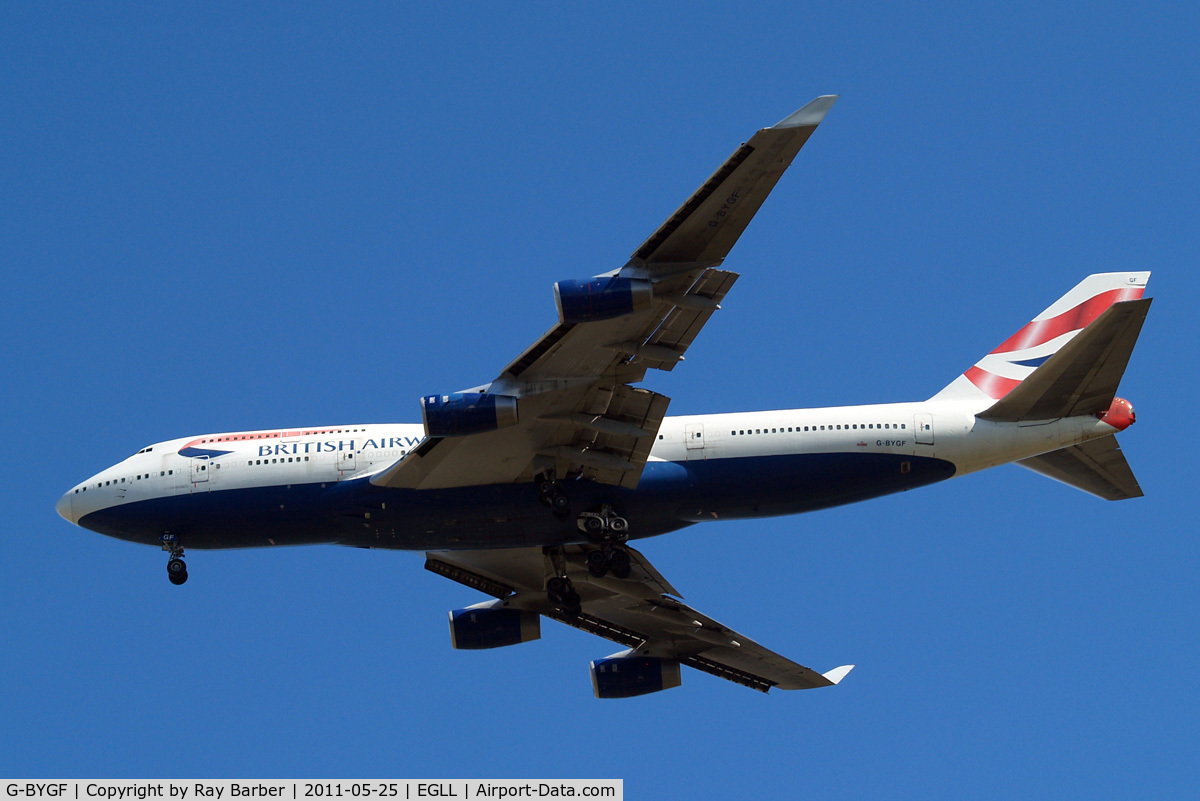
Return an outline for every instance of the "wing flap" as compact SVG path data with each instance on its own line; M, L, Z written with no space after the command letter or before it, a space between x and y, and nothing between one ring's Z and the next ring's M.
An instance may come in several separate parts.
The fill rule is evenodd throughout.
M663 322L647 339L645 344L653 348L665 348L672 352L683 353L688 349L710 317L738 278L736 273L714 269L707 269L666 317ZM656 361L649 359L656 368L670 371L679 361ZM697 299L713 304L711 309L697 304Z
M636 488L668 406L670 398L641 388L618 385L612 388L605 411L585 424L576 423L577 441L589 451L614 455L626 461L629 467L601 467L581 465L583 476L602 483L618 485L631 489ZM637 434L623 432L618 428L596 428L614 423L645 432ZM568 475L576 465L570 465L559 474Z

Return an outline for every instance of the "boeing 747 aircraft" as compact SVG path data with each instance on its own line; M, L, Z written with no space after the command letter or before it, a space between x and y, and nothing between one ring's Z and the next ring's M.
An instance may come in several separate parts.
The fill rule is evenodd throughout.
M421 398L422 423L319 426L208 434L155 443L70 489L56 504L62 518L99 533L163 548L172 583L188 580L183 550L319 543L426 551L425 568L493 597L449 614L454 648L493 648L537 639L542 616L612 639L628 649L590 664L596 697L629 697L680 685L681 664L760 690L813 688L838 684L854 666L818 672L786 659L681 602L673 586L629 542L706 522L799 513L901 492L1011 461L1111 501L1142 495L1114 437L1136 419L1130 403L1114 396L1151 302L1143 296L1149 272L1091 274L928 400L893 404L665 417L669 398L638 386L649 370L673 371L739 276L722 268L726 256L776 183L835 102L825 95L749 139L614 272L554 284L558 322L484 386Z

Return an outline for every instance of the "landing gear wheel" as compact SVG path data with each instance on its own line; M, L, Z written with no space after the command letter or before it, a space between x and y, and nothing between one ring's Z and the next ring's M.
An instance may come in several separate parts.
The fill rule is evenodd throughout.
M178 557L174 557L169 560L167 567L168 577L172 584L180 585L187 581L188 575L185 562Z
M582 525L584 532L590 536L597 537L604 532L605 526L602 518L589 516L582 519Z
M539 500L553 511L555 515L561 519L566 519L569 515L570 501L561 483L555 479L550 471L537 476L536 484Z
M616 516L609 519L609 529L615 534L623 534L627 532L629 527L629 524L627 518Z
M588 552L587 557L587 566L590 574L595 577L600 578L604 577L607 573L609 569L609 559L607 554L602 550L593 550Z
M615 548L608 556L608 566L614 576L619 579L628 579L632 572L632 567L631 558L628 552L622 548Z
M581 598L573 588L571 581L565 577L553 576L547 580L546 585L547 595L550 601L559 606L565 614L573 616L579 614L581 610Z

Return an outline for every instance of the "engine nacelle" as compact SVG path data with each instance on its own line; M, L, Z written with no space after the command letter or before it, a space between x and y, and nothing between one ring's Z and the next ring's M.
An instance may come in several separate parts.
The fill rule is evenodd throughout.
M654 300L651 281L616 277L606 277L583 281L569 280L557 282L554 286L555 300L561 323L579 323L610 319L649 307Z
M512 645L540 638L540 617L539 613L500 607L501 601L493 601L450 612L449 618L452 647L456 649L486 649Z
M427 437L451 437L488 432L518 423L517 399L509 396L480 393L454 393L456 394L424 396L421 400L423 421Z
M591 662L591 675L595 698L627 698L680 686L681 682L679 661L631 655L630 650Z

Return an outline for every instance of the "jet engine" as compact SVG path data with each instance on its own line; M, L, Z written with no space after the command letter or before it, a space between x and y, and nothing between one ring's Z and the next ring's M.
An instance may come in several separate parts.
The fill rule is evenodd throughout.
M456 649L485 649L512 645L540 638L540 617L538 613L501 607L502 602L497 600L450 612L449 618L452 647Z
M555 300L561 323L582 323L608 319L628 314L649 307L653 301L652 285L650 281L616 277L606 277L585 281L568 280L557 282L554 286Z
M426 396L421 399L423 421L427 437L448 437L482 433L512 425L518 422L517 399L509 396L480 393L453 393L455 394Z
M680 686L681 682L679 661L632 655L632 651L626 651L591 662L591 675L595 698L626 698Z

